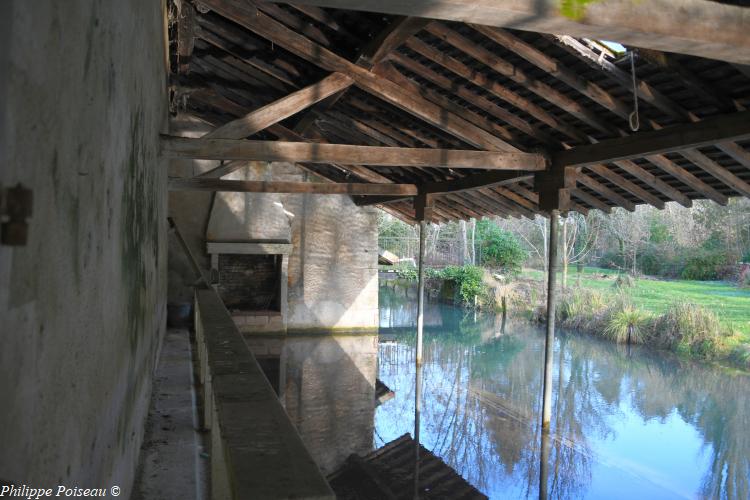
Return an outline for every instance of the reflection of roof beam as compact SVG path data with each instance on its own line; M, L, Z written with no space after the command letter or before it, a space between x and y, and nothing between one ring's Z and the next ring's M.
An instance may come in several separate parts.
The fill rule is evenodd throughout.
M719 142L745 140L750 138L750 111L710 117L695 123L670 127L658 130L639 132L630 136L607 140L596 144L578 146L568 150L555 153L552 159L554 168L577 166L587 166L619 160L625 160L713 145Z
M201 178L169 179L169 191L211 191L234 192L267 193L293 193L316 194L371 195L379 196L386 195L402 195L413 196L417 194L417 187L412 184L342 183L291 182L283 181L258 181L224 180Z
M745 8L736 6L702 0L651 0L647 2L634 2L630 0L614 0L586 3L575 11L567 12L560 8L560 0L520 0L502 2L490 0L297 0L297 3L327 7L459 21L545 33L565 33L573 36L617 41L622 44L688 54L746 64L750 63L750 19Z
M219 160L245 160L323 163L348 163L360 165L408 167L418 167L427 166L453 168L474 168L494 170L517 170L540 171L547 167L547 159L541 154L466 150L364 146L339 144L275 141L232 140L220 139L197 139L178 137L162 136L162 151L171 157Z

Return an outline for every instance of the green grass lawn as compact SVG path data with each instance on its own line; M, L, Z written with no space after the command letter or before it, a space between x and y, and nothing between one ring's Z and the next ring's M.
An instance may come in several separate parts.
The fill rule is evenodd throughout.
M644 279L636 280L636 285L628 290L634 305L650 312L657 313L665 311L670 304L682 301L702 306L717 313L722 322L736 330L741 334L745 342L750 342L750 290L739 288L730 283L675 280ZM618 274L616 271L586 267L581 277L581 286L607 293L617 293L613 285L614 277ZM537 280L544 280L544 272L535 270L524 270L522 276ZM568 286L576 286L578 281L576 271L572 269L568 277ZM602 278L605 274L610 278Z

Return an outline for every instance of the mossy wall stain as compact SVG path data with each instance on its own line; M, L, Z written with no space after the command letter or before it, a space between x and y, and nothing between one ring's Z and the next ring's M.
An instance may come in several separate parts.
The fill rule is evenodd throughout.
M560 0L560 11L562 15L574 20L582 20L586 14L586 7L590 4L601 1L602 0Z
M138 345L140 336L144 334L147 324L155 313L155 304L149 297L153 291L155 264L159 258L159 207L153 187L158 183L153 166L147 163L146 140L143 136L143 111L138 107L131 118L130 135L130 154L125 166L126 173L122 196L121 213L124 221L121 227L121 272L127 290L126 321L131 351L135 355ZM150 261L154 266L149 266Z

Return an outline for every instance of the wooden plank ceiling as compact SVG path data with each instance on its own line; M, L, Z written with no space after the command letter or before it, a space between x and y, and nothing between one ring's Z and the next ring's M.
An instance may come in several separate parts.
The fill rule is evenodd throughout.
M510 153L540 153L553 158L570 149L634 135L627 122L634 106L630 57L619 57L597 41L475 25L308 6L235 0L202 0L193 4L182 2L182 10L171 30L173 110L188 113L216 127L211 139L242 139L386 147L492 151ZM735 133L733 141L697 142L695 147L625 156L599 163L581 161L567 180L571 209L582 212L619 206L631 210L644 203L661 208L671 200L688 207L693 199L709 199L724 205L731 196L750 196L750 141ZM546 180L529 172L494 172L486 169L403 165L348 165L339 161L328 163L298 162L300 166L330 181L345 183L387 183L430 187L435 194L434 222L486 216L532 217L540 212L540 188ZM634 56L641 132L651 131L744 111L750 104L750 71L746 66L692 56L637 49ZM404 220L413 221L415 212L410 198L354 197L357 202L378 205ZM217 178L241 167L244 163L234 160L206 176ZM310 105L297 112L305 98Z

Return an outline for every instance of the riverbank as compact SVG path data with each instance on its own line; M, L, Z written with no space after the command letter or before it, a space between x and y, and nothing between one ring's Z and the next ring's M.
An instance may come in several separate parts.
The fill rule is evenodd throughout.
M640 344L657 349L666 350L691 358L722 363L750 371L750 292L727 283L675 280L633 279L605 269L586 268L582 274L570 273L567 286L562 291L556 317L560 326L620 343ZM542 271L526 270L515 278L500 277L485 271L480 279L476 273L428 271L428 294L437 299L480 308L540 322L546 320L546 295L545 276ZM398 280L404 287L415 281L416 273L401 271ZM466 287L476 294L476 299L457 292ZM453 274L455 280L464 280L464 286L450 286Z
M561 327L574 329L597 336L624 343L641 344L695 358L729 364L750 370L750 290L741 289L729 283L654 279L650 278L632 279L608 270L587 267L580 275L573 273L568 277L568 285L562 292L556 316ZM515 313L527 315L535 320L544 320L544 275L543 271L525 270L513 287L517 295L511 302Z

